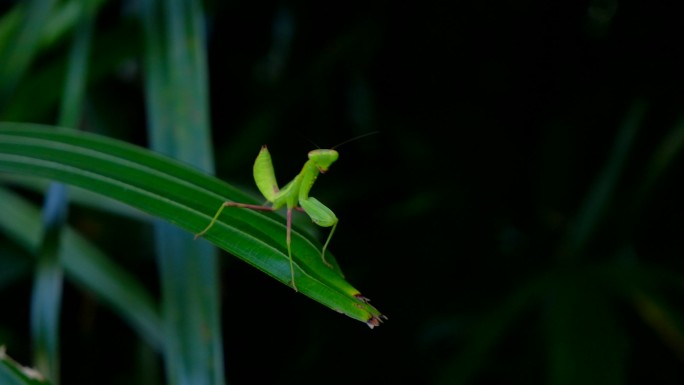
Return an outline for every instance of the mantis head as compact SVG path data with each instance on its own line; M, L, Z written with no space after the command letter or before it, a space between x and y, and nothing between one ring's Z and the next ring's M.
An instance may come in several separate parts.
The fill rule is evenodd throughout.
M317 167L321 173L325 173L328 169L338 158L338 151L331 149L317 149L309 152L308 157Z

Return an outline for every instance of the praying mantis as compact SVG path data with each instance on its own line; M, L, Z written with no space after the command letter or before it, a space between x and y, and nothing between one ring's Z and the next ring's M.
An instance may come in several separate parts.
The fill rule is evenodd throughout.
M265 211L275 211L285 206L287 209L286 238L291 274L291 281L293 289L297 291L294 274L294 267L291 249L291 238L292 214L293 210L305 212L316 225L323 227L332 227L327 239L322 247L321 258L328 267L333 267L325 258L326 250L338 224L338 219L332 211L315 198L308 195L319 174L325 173L338 158L338 152L334 149L318 149L308 152L308 159L297 176L282 188L278 187L270 154L266 146L262 146L253 166L253 176L259 190L271 205L256 205L225 201L219 208L206 228L195 235L195 239L201 237L215 224L225 207L234 207Z

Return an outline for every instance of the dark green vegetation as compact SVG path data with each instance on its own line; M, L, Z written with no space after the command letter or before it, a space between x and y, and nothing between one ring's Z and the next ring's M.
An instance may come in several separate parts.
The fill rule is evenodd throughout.
M679 384L683 375L684 211L682 184L684 131L679 27L681 10L666 2L445 2L328 4L167 1L25 1L0 4L0 342L14 361L0 353L0 384L26 384L14 362L34 366L62 384L345 384L354 383L501 384ZM374 329L329 309L321 298L334 298L361 312L351 290L331 296L344 281L323 278L316 253L328 232L296 214L293 253L310 276L296 294L287 284L290 271L285 257L283 217L227 208L223 223L205 237L239 258L192 238L223 198L263 203L252 180L252 164L261 146L268 144L281 185L298 173L314 143L325 148L376 129L381 133L339 147L339 159L310 192L341 219L329 248L349 283L390 319ZM70 127L133 144L184 162L184 167L138 150L112 158L93 157L91 137L83 135L84 147L8 137L30 127L12 122ZM33 175L56 177L70 185L49 184Z

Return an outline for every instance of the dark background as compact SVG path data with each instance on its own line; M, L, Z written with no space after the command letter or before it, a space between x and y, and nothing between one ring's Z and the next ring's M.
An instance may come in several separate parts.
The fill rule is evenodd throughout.
M228 383L345 384L355 383L590 384L680 384L683 377L682 291L683 219L680 148L684 140L682 113L682 8L677 1L588 1L506 1L348 2L338 3L215 1L207 3L211 110L217 177L255 192L250 167L261 145L268 143L281 184L295 175L314 146L329 147L371 131L379 133L339 146L340 158L317 182L311 193L334 211L341 220L330 247L348 278L390 320L373 330L301 296L229 255L222 259L225 356ZM64 383L105 369L110 345L114 357L136 354L136 336L110 312L68 286L65 301ZM145 146L145 113L138 62L122 60L118 73L92 79L90 109L103 117L111 135ZM123 259L147 258L149 263L133 263L152 289L156 287L149 228L100 214L112 231L98 240L112 248L138 248ZM137 52L139 29L126 6L108 4L98 18L98 36L115 50ZM103 351L83 368L78 351L90 346ZM84 221L96 214L76 207L71 220ZM30 121L51 121L49 112ZM134 371L124 359L120 372Z
M250 182L249 168L235 169L237 155L251 161L259 145L269 143L279 175L295 175L313 141L324 147L372 130L380 133L340 147L340 160L318 181L313 193L337 212L341 222L331 247L351 281L390 319L373 332L295 296L241 265L226 270L227 303L249 313L245 321L227 321L226 338L228 379L315 383L321 375L335 383L456 383L468 379L474 383L678 383L681 379L682 336L677 327L682 295L659 275L662 269L677 273L681 267L681 161L677 155L659 166L651 164L665 142L677 154L681 120L682 61L676 51L682 36L679 7L673 2L432 2L416 3L277 4L267 12L260 6L218 6L212 36L212 90L219 175ZM638 127L610 193L599 206L588 209L599 218L582 246L569 239L589 196L604 181L601 172L621 146L619 136L631 126ZM291 22L293 34L288 57L274 58L273 28L284 20ZM254 336L275 322L283 327L278 342ZM282 366L263 371L254 360L282 357ZM282 72L269 73L279 58Z

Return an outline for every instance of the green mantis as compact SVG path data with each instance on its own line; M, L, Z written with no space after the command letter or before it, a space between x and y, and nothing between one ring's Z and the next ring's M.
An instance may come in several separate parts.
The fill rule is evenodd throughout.
M282 188L278 187L270 154L266 146L262 146L253 166L254 179L259 190L271 205L255 205L226 201L219 208L211 221L205 229L195 235L195 239L201 237L214 225L224 209L228 207L235 207L266 211L275 211L284 206L287 208L286 240L291 272L291 281L293 289L297 291L294 274L294 267L291 250L291 238L292 216L293 210L302 211L309 215L313 222L322 227L332 227L327 239L324 244L321 253L321 258L326 265L333 267L325 258L326 250L337 226L339 220L332 211L315 198L309 196L309 192L320 173L325 173L328 169L338 158L338 152L333 149L318 149L308 152L308 159L299 174Z

